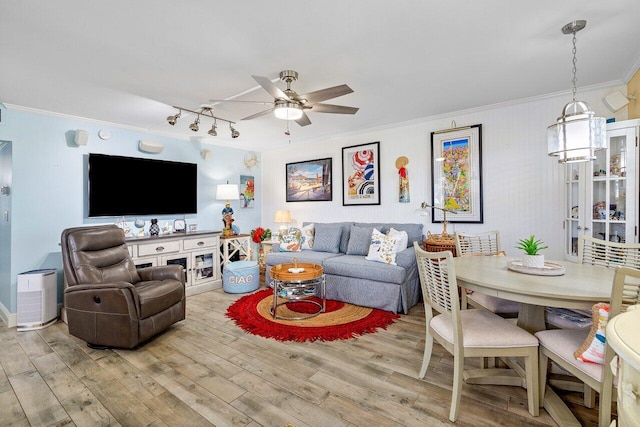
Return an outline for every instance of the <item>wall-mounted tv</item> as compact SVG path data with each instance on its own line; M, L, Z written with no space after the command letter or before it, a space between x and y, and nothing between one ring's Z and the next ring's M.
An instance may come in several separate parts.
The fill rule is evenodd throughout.
M88 157L88 217L136 215L191 214L197 213L197 164L90 153Z

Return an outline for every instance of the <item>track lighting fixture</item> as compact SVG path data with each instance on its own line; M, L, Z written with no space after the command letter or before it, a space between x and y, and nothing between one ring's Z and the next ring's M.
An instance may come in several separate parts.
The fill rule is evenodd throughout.
M213 137L217 136L217 120L229 123L232 137L234 139L239 137L240 133L232 126L235 122L215 116L211 105L204 104L200 106L199 111L190 110L182 107L174 106L172 107L178 110L177 114L168 116L166 120L171 126L175 125L176 121L180 118L183 111L197 115L195 121L189 125L189 129L194 132L198 132L200 129L200 119L202 116L211 118L213 121L212 127L206 132Z
M238 138L240 134L239 131L238 131L233 127L231 123L230 124L231 135L233 139Z
M214 137L217 136L217 124L215 120L211 128L208 132L209 135Z
M196 119L189 127L193 132L197 132L199 129L199 125L200 121L199 114Z
M173 115L167 117L167 122L172 126L174 126L177 120L177 119L181 117L181 109L177 114Z

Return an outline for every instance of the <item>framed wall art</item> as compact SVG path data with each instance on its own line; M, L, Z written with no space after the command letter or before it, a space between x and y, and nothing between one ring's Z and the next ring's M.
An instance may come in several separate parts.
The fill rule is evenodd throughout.
M332 201L332 158L325 158L286 164L286 201L291 202L314 201Z
M482 173L481 140L481 124L471 126L455 128L431 133L431 150L432 166L431 170L432 188L432 194L431 205L440 208L455 212L455 215L447 215L447 222L468 223L483 223ZM443 221L443 211L436 209L432 209L432 223L439 223Z
M254 208L255 202L255 181L254 176L244 175L240 175L240 186L241 194L240 193L241 200L241 208Z
M342 150L342 168L343 190L343 205L380 205L380 170L379 141L367 144L345 147Z

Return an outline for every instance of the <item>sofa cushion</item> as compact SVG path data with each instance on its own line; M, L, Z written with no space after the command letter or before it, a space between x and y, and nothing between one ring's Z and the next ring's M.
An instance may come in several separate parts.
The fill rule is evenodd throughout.
M318 252L311 250L305 250L298 252L273 252L266 255L266 261L267 265L272 266L278 264L293 263L293 257L297 258L299 262L305 262L323 265L324 260L341 255L327 252Z
M324 223L325 225L338 226L342 227L342 235L340 241L340 248L339 252L346 253L350 234L350 227L353 222L336 222L334 223ZM303 222L303 227L312 223L307 222ZM321 223L316 222L315 225L321 224Z
M134 285L138 293L140 308L140 318L144 319L156 314L178 303L184 298L185 290L184 286L180 281L168 279L169 280L158 280L139 282Z
M313 251L323 252L340 253L341 239L343 231L343 227L339 225L318 223L315 227L314 246Z
M403 283L407 274L404 267L381 263L367 260L363 257L358 255L342 255L331 258L325 260L323 265L325 274L357 278L379 282L384 282L398 284Z
M406 231L402 230L403 231L396 230L396 229L392 227L387 234L388 236L392 237L396 237L399 239L398 242L398 250L403 250L407 248L408 246L408 235Z
M423 240L423 225L415 223L361 223L357 222L353 224L360 227L371 227L376 228L384 234L387 234L390 230L392 228L399 231L407 231L408 239L407 247L412 247L415 240L421 245Z
M346 254L351 255L367 255L369 251L369 247L371 242L371 238L373 227L360 227L355 225L351 225L350 230L350 234L349 241L347 249Z

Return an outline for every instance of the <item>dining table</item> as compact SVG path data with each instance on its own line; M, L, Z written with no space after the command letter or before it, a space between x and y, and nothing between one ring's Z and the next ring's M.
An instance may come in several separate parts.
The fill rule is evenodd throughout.
M517 325L533 334L538 331L546 329L545 322L545 307L554 307L577 309L589 309L598 302L609 302L615 270L598 266L561 261L548 262L549 269L523 269L517 258L498 256L466 256L454 258L454 266L457 283L461 290L463 305L466 301L466 290L477 292L519 302L520 306L517 321ZM473 384L526 385L523 379L524 370L516 361L506 361L510 369L481 369L469 371L465 378L465 382ZM580 426L579 422L553 390L546 386L543 407L560 426Z

